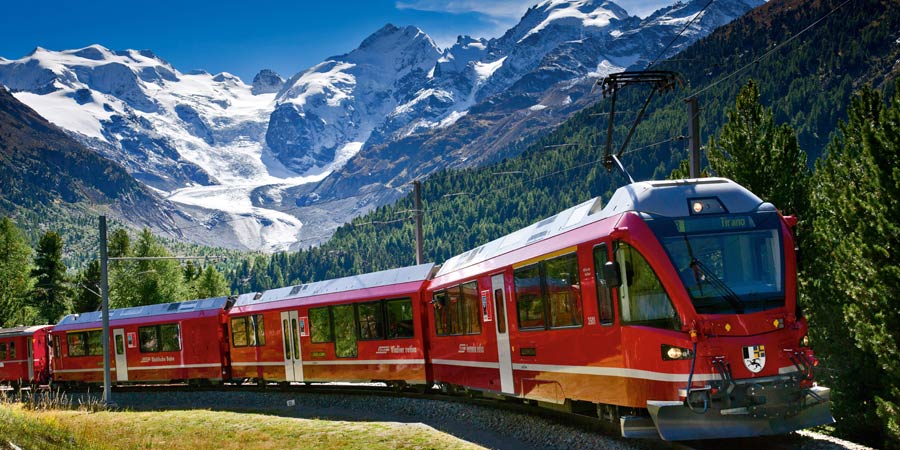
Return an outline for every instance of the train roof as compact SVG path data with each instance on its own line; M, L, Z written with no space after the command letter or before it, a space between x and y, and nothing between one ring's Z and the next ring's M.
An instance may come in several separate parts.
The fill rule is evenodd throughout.
M237 298L234 307L246 306L292 299L307 298L329 294L414 282L423 282L430 278L434 267L433 262L419 265L363 274L269 290L259 294L243 294Z
M40 330L52 327L51 325L40 325L38 326L22 326L7 328L0 328L0 337L10 337L26 335L31 335Z
M637 182L618 188L604 208L599 196L522 229L451 258L442 265L436 277L442 276L489 259L606 218L630 211L638 212L654 217L681 217L690 215L687 198L718 198L729 212L736 213L753 211L763 204L762 200L745 188L728 179L722 178L693 179Z
M212 298L193 300L188 301L140 306L127 308L113 309L109 311L109 321L141 318L184 313L224 309L229 297ZM57 324L56 328L66 327L71 328L75 326L93 323L102 322L102 311L72 314L66 316Z

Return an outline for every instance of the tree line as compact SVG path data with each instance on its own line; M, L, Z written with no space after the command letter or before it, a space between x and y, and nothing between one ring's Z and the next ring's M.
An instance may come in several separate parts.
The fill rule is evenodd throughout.
M63 240L58 232L48 231L42 234L36 247L32 250L23 231L7 216L0 219L0 327L54 324L67 314L98 311L101 303L100 291L101 269L100 262L95 260L79 271L69 271L63 260ZM175 260L110 261L108 277L110 286L109 298L112 309L229 295L228 284L223 274L212 265L200 266L191 261L183 265ZM172 255L148 229L143 229L134 240L124 228L113 230L108 243L109 257L167 257Z

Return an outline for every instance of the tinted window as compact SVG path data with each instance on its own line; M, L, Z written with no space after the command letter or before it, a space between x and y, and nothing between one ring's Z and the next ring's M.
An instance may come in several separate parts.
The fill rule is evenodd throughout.
M616 262L619 266L622 278L622 285L618 288L621 318L624 323L635 323L666 328L679 328L676 322L677 316L668 295L652 268L646 260L636 249L625 243L619 243L616 253Z
M465 330L463 331L467 334L480 334L482 329L481 324L482 319L481 315L480 300L478 294L476 281L472 281L461 286L464 306Z
M7 359L7 344L5 343L0 343L0 360L4 360Z
M181 350L180 341L180 326L176 323L143 327L138 328L140 352L171 352Z
M319 308L311 308L309 311L311 326L311 339L313 343L324 343L334 341L333 337L330 311L328 307L321 307Z
M449 296L445 290L434 292L433 297L433 304L435 319L435 326L436 334L440 336L450 334L451 327L450 318L450 313Z
M381 302L357 303L357 310L359 329L359 338L365 340L384 339L384 316Z
M332 307L334 326L335 352L337 357L357 357L357 337L354 310L353 305L339 305Z
M408 298L392 300L385 302L385 307L387 315L387 337L392 339L395 338L410 338L414 336L414 327L412 305L412 301Z
M520 329L540 329L582 326L580 275L576 254L572 253L516 269L514 274L519 325Z
M541 289L540 267L538 263L530 266L523 267L515 270L514 273L516 296L516 302L518 313L519 328L524 329L545 328L545 314Z
M601 325L611 325L614 321L614 315L611 291L606 284L603 274L604 266L608 260L608 252L606 244L595 247L594 252L594 257L595 277L598 302L599 318Z
M542 262L545 270L542 279L544 286L544 291L550 307L550 327L565 327L582 325L581 297L579 272L576 254L570 254Z

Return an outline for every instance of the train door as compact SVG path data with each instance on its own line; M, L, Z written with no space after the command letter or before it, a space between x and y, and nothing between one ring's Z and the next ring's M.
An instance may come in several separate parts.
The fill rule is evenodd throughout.
M34 370L34 364L33 341L34 343L33 337L27 338L26 347L27 348L26 352L28 368L28 380L31 381L35 379Z
M508 329L508 323L503 274L492 275L492 288L494 303L497 341L501 387L502 392L508 394L515 394Z
M281 313L282 333L284 344L285 378L287 382L295 381L304 382L302 356L300 341L300 319L297 311L286 311Z
M125 334L124 329L113 329L114 346L116 381L128 381L128 367L125 342Z

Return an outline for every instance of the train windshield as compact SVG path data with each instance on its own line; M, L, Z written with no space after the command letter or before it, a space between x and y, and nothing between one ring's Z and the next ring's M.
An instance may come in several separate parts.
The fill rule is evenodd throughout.
M728 215L654 220L647 221L663 245L687 290L698 313L705 314L740 314L771 309L784 306L785 302L784 285L784 266L779 215L773 212Z

